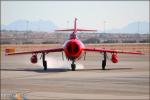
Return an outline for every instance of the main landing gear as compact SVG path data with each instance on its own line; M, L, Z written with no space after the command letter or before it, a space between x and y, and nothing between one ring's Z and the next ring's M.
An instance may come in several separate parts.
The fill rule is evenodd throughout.
M75 71L76 69L76 65L74 60L73 59L71 66L72 71Z
M102 70L105 70L106 62L106 55L107 57L106 52L104 52L104 60L102 60Z
M47 61L45 59L45 53L42 53L42 57L43 65L45 72L47 69Z

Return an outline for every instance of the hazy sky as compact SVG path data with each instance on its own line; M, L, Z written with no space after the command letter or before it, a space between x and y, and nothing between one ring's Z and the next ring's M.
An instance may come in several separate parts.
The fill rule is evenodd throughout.
M99 30L103 30L104 24L104 20L106 23L106 28L109 29L116 28L120 28L124 26L129 23L136 21L145 21L149 22L149 1L1 1L1 25L5 25L17 20L23 19L31 21L44 20L48 20L54 22L57 26L61 28L68 27L72 27L73 25L74 18L77 17L78 19L78 27L82 27L83 28L88 27L95 28Z

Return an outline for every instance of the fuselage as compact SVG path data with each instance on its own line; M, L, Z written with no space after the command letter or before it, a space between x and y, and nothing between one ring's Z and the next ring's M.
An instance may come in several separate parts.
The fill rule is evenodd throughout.
M63 47L64 49L65 54L68 60L77 60L81 58L84 52L83 48L84 50L84 44L77 38L76 34L72 33L70 36L70 39L65 42Z

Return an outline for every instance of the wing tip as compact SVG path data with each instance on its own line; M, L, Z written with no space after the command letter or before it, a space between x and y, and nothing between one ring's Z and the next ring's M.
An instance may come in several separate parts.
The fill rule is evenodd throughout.
M12 55L10 54L15 53L16 49L14 48L6 48L5 51L5 56Z
M138 54L145 55L145 53L141 51L136 51Z

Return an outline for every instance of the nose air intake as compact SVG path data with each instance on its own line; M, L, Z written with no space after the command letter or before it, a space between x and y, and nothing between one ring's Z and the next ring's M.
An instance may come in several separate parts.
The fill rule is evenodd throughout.
M77 54L79 50L79 46L75 43L71 43L73 44L69 44L67 49L70 54Z

